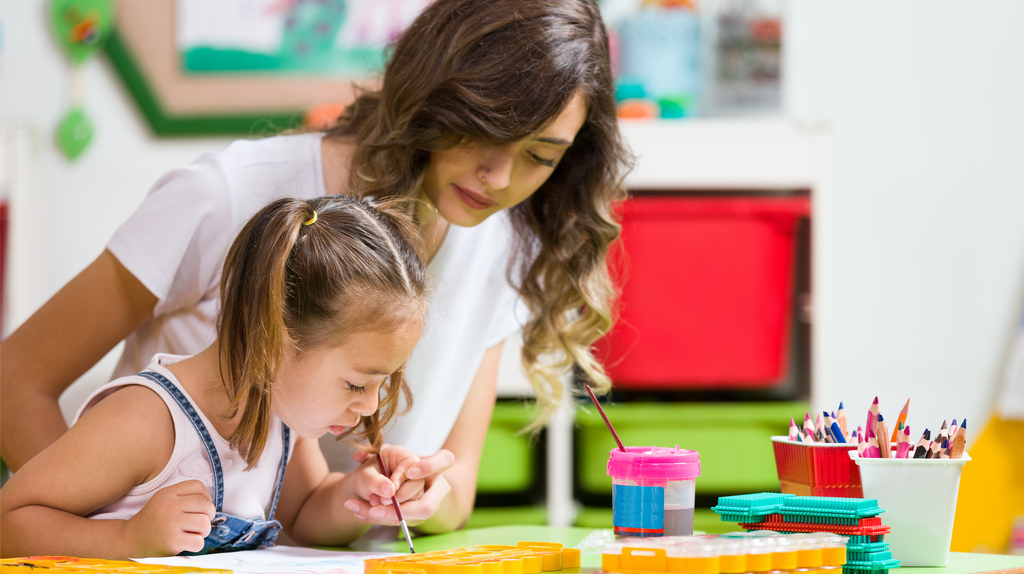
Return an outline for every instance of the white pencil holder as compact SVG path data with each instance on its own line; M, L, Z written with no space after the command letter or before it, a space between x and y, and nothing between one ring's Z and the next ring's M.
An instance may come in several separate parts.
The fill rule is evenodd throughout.
M881 515L883 524L891 527L891 533L886 535L893 558L901 560L901 566L947 566L962 466L972 459L965 451L961 459L927 459L859 458L857 450L848 453L860 469L864 498L877 499L879 507L886 511Z

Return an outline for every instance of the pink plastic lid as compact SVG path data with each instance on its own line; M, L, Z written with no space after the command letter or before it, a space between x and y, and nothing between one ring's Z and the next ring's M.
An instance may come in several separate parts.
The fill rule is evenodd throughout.
M615 478L632 479L660 479L679 480L694 479L700 476L699 452L691 450L680 449L677 444L676 448L629 446L626 453L617 448L611 450L606 474Z

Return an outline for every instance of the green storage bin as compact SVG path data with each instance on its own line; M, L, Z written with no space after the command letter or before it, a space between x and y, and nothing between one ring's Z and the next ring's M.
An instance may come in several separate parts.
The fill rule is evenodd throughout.
M518 506L516 507L498 507L474 508L465 528L480 528L497 526L520 525L547 525L547 512L544 506Z
M482 452L477 482L477 492L483 494L503 494L527 491L533 486L537 470L534 449L530 443L530 434L519 434L529 421L532 406L522 402L498 402L495 407Z
M768 402L760 403L633 403L603 406L623 443L628 446L650 445L682 448L699 451L702 475L696 481L696 494L711 495L768 491L779 491L779 487L770 435L787 435L790 417L802 417L810 406L800 402ZM607 496L611 504L611 478L605 474L609 451L617 446L594 405L583 405L577 413L577 479L579 487L584 493Z

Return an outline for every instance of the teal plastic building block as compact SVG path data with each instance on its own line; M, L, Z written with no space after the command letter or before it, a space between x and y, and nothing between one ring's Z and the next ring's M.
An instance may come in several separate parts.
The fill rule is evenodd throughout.
M872 552L851 552L848 548L847 553L847 558L848 562L865 563L885 562L892 559L891 551L888 550Z
M843 574L885 574L888 570L900 567L900 560L896 559L890 559L882 561L865 562L853 561L848 559L847 563L843 568Z
M849 536L848 549L851 544L862 545L867 545L877 543L882 543L884 539L884 535L880 534L875 535L853 535Z
M846 525L856 526L860 518L873 517L885 511L878 506L876 499L821 497L800 496L785 499L779 512L786 521L819 524Z
M881 541L877 542L873 542L853 541L853 538L869 538L862 536L848 538L851 538L846 547L848 553L856 552L863 553L868 553L889 550L889 543Z
M722 521L751 523L762 521L766 515L777 513L782 511L784 501L797 497L793 494L771 493L757 493L742 495L720 497L716 506L711 509L720 515Z

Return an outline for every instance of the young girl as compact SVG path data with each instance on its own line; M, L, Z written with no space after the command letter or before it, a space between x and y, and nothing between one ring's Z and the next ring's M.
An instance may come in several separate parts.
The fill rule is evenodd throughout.
M360 95L330 131L235 142L159 179L136 212L115 233L105 251L0 346L2 455L15 470L66 430L57 400L62 391L119 342L126 340L117 376L138 372L156 352L195 354L210 344L219 295L214 282L235 228L224 221L243 221L273 198L295 195L297 180L308 197L329 194L419 197L425 202L416 222L425 241L432 280L430 321L406 371L416 404L387 431L386 440L424 456L410 474L427 482L424 496L401 507L407 519L431 517L419 529L437 533L464 525L473 508L478 464L493 407L502 342L522 328L522 362L535 387L542 407L537 426L562 402L562 376L576 367L599 390L611 386L590 346L611 327L611 288L604 256L619 230L609 206L624 195L622 180L627 157L617 130L608 40L595 0L435 0L402 35L392 51L379 89ZM395 511L373 499L358 499L353 510L369 521L395 525ZM340 470L353 461L348 451L327 453ZM323 449L344 446L325 436ZM153 220L162 222L159 235L153 233Z
M403 377L404 365L420 337L426 310L427 271L415 247L420 241L414 224L391 206L374 207L361 200L335 195L308 200L278 199L262 209L243 227L228 252L220 285L222 305L214 344L191 358L158 354L143 372L106 384L87 401L70 431L15 474L2 490L0 517L3 557L50 554L114 559L255 548L273 545L281 528L299 544L340 545L357 538L369 526L343 507L348 499L398 496L401 502L421 495L423 481L395 484L377 472L374 459L348 475L329 474L316 440L327 433L380 447L381 429L394 416L400 395L409 393ZM418 457L392 446L384 450L397 481Z

